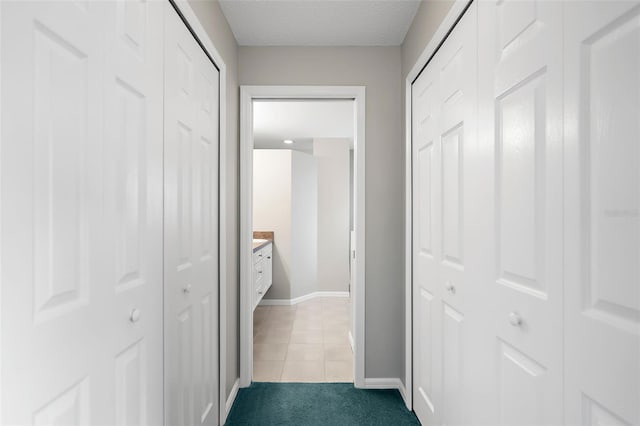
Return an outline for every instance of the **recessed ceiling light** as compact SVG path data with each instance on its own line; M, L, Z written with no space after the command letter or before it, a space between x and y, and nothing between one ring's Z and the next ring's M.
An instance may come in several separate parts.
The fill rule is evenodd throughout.
M294 141L289 139L287 139L283 141L285 144L293 144Z

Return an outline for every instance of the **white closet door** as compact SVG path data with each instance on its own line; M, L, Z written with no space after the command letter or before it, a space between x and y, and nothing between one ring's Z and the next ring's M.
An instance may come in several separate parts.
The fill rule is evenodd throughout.
M203 424L212 425L218 422L218 151L219 142L218 127L219 73L171 6L167 4L165 15L165 272L165 389L166 423L173 426Z
M493 347L478 348L480 352L493 354L486 368L495 368L491 375L497 382L487 387L487 392L495 392L494 401L489 403L497 416L491 423L506 425L532 424L539 425L557 425L562 423L562 308L563 304L562 267L562 132L562 2L505 0L498 2L483 2L479 4L481 28L479 35L480 99L480 151L484 156L478 176L486 190L484 201L478 206L490 219L481 239L488 242L480 262L493 267L487 268L479 283L487 288L486 297L478 302L486 304L490 334L486 342Z
M426 425L436 424L440 406L438 398L441 394L440 367L441 361L438 356L439 343L441 339L441 301L443 289L439 285L439 264L441 257L439 206L440 149L439 124L440 119L438 61L436 56L412 86L412 131L413 241L413 390L414 397L413 408L421 422Z
M151 3L66 2L2 2L2 11L2 257L2 415L1 424L132 425L162 423L162 285L161 220L162 84L161 9Z
M414 172L414 214L416 229L414 241L414 363L417 373L414 380L415 410L422 422L426 424L440 423L452 425L469 423L464 401L467 395L465 385L469 380L468 352L466 345L470 337L466 318L470 300L466 272L466 252L470 236L467 232L468 222L472 219L469 186L471 182L468 170L472 163L470 159L476 144L476 34L477 17L475 3L466 13L427 68L413 86Z
M565 222L565 299L565 423L570 424L593 425L640 425L640 125L640 6L638 2L567 2L565 13L565 192L566 201Z

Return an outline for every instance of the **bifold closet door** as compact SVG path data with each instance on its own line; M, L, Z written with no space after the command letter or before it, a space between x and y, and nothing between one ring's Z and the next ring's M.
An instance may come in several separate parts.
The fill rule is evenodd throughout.
M415 83L412 90L413 114L413 201L414 235L413 244L414 284L413 292L414 314L414 409L423 424L469 424L465 401L468 395L465 388L470 379L468 343L471 339L468 310L473 302L466 266L470 236L468 232L472 206L471 177L472 158L476 143L476 89L477 19L475 3L467 11L447 40Z
M563 155L563 108L562 27L563 1L507 1L479 2L479 27L479 150L482 156L477 181L484 190L483 202L477 205L477 214L486 225L479 228L479 238L488 243L480 256L477 282L485 291L485 297L475 302L486 305L485 316L477 319L486 324L485 344L476 349L486 359L487 379L493 378L488 390L487 404L495 414L489 423L505 425L523 424L562 425L563 329L563 277L562 266L563 228Z
M70 425L157 425L162 423L162 4L151 2L4 1L1 5L1 243L1 424Z
M597 425L640 425L640 51L640 4L636 2L584 2L567 2L565 6L565 198L565 420L566 424Z
M173 426L214 425L218 422L218 189L218 161L219 135L218 131L219 73L172 7L168 3L165 12L165 287L165 398L166 424Z

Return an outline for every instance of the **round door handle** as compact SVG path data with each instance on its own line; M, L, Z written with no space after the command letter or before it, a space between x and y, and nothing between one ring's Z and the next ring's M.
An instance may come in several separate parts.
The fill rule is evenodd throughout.
M519 327L522 323L523 322L521 316L516 312L513 312L509 313L509 322L512 326L517 327Z
M445 288L449 293L454 294L455 294L456 290L455 286L450 282L448 282L445 284Z
M260 271L257 272L260 274L262 274L264 272L260 270Z
M131 310L129 317L130 322L134 323L138 321L140 318L140 313L139 309L135 308Z
M267 256L267 259L271 259L271 256Z
M188 284L183 287L183 291L186 295L186 293L190 293L192 286L191 284Z

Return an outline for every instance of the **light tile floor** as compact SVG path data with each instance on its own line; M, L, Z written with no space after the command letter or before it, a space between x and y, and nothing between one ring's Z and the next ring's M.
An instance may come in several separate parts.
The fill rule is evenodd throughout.
M292 306L258 306L254 312L254 346L253 351L254 365L253 380L260 382L353 382L353 355L348 336L350 324L350 303L348 298L327 297L314 299Z

